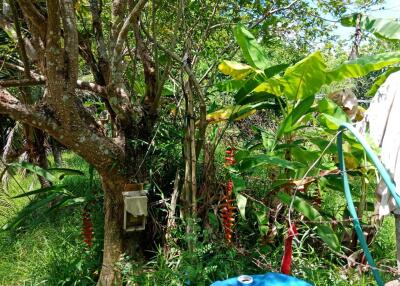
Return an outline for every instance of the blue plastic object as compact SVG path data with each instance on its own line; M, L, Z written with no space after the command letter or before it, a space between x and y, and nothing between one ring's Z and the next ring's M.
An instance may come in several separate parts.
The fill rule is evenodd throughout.
M278 273L267 273L263 275L253 275L249 276L245 275L228 279L224 281L217 281L209 286L312 286L312 284L296 278L286 275ZM250 278L249 280L245 278ZM240 279L244 277L244 279Z

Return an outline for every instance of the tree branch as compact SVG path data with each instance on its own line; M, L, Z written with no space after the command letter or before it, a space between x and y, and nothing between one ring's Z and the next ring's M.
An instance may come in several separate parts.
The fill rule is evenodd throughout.
M281 12L285 10L291 9L296 3L300 1L301 0L295 0L293 1L287 5L283 7L278 8L270 10L265 12L264 15L257 20L252 24L250 25L252 29L253 28L258 25L262 22L268 17L274 14Z
M35 109L28 105L24 105L17 99L4 89L0 87L0 114L4 114L8 116L17 121L23 122L40 129L49 129L54 128L54 125L56 125L56 122L47 117L44 113L37 112Z
M4 89L0 88L0 114L4 114L17 121L19 121L42 130L52 136L57 140L72 150L84 157L87 161L95 166L100 171L104 173L112 172L109 167L115 165L115 162L123 162L123 151L120 146L116 145L111 139L102 135L100 131L95 129L95 126L88 128L84 125L74 129L66 129L54 119L48 115L44 110L39 109L23 104ZM102 153L105 156L97 156Z
M39 32L42 39L45 39L46 31L47 20L45 16L40 13L40 12L33 3L33 1L29 0L17 0L20 7L24 14L24 15L28 20ZM10 0L13 1L15 0Z
M118 34L115 47L114 54L117 57L121 55L124 42L125 42L129 28L129 26L133 21L137 17L144 7L144 6L148 0L139 0L138 2L131 11L125 20Z
M144 42L140 29L140 21L138 16L134 22L134 31L136 42L136 49L139 56L142 62L143 67L146 86L146 90L144 98L144 102L147 107L146 107L149 111L156 98L157 90L157 77L155 68L155 64Z
M62 20L63 24L64 38L64 47L66 54L66 60L67 62L66 67L68 75L66 79L67 81L67 88L73 92L78 78L78 68L79 46L78 35L76 21L74 4L74 0L64 0L60 1Z
M101 72L102 76L102 82L96 82L99 84L105 84L109 83L110 72L109 61L107 50L104 39L103 28L101 19L102 7L102 0L90 0L90 8L92 16L92 21L93 33L94 33L97 45L98 59L98 68Z
M207 125L206 114L206 109L205 96L199 82L195 76L192 70L188 64L187 61L182 59L172 51L164 47L157 42L154 43L159 46L159 48L163 51L178 63L179 63L181 68L188 76L194 87L199 98L200 114L200 121L199 128L200 138L202 138L205 134ZM196 147L196 156L198 157L202 148L203 143L200 139ZM146 35L150 37L151 38L149 34Z
M28 79L30 76L30 71L29 62L25 47L25 44L22 36L20 23L19 20L17 7L15 2L14 1L10 1L10 3L13 15L14 23L18 41L20 52L21 57L24 64L24 69L25 75Z
M93 92L106 99L108 98L107 93L107 89L103 86L94 83L88 82L86 82L78 80L77 83L77 88L81 90L85 90L88 91Z
M32 79L15 79L13 80L4 80L0 81L0 87L6 88L13 87L22 87L40 85L44 85L45 83L45 81L44 80Z
M45 85L46 81L44 77L42 76L38 76L31 79L21 79L1 80L0 83L0 87L6 88L13 87L21 87L32 86ZM78 80L76 83L76 87L81 90L83 90L95 93L103 98L107 98L107 91L105 87L94 83L88 82L86 82Z

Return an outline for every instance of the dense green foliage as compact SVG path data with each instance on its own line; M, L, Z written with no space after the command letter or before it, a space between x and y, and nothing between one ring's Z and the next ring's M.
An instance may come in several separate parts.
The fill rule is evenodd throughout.
M86 251L81 235L83 206L75 205L61 211L56 211L50 215L43 215L39 212L34 212L15 230L1 231L0 236L0 248L2 255L0 263L0 285L91 285L95 284L101 257L102 235L102 215L101 204L91 209L95 227L94 246ZM256 228L257 215L260 205L256 202L250 201L247 207L246 220L240 219L238 223L238 236L241 247L237 248L227 245L220 239L215 239L210 231L198 229L191 237L187 237L182 230L176 230L173 237L184 242L193 238L196 242L195 252L185 251L178 245L174 245L173 256L165 257L161 249L151 254L152 259L147 262L132 262L127 257L120 261L119 266L126 280L142 285L185 285L185 281L191 280L193 285L207 285L212 281L225 278L242 273L259 273L265 271L278 270L283 249L277 245L266 245ZM338 261L335 255L326 250L326 256L320 256L321 251L304 242L314 239L314 235L309 231L309 226L306 222L300 226L306 232L295 248L293 273L318 285L373 285L372 277L364 274L360 275L356 269L349 269L343 273L344 262ZM71 177L68 181L69 189L77 195L83 195L99 188L98 178L95 176L92 188L88 165L79 158L70 154L64 154L66 166L86 173L84 177ZM395 264L395 249L392 219L387 219L379 230L374 243L373 252L378 261ZM2 204L0 210L5 210L0 217L1 224L10 220L30 202L26 197L14 200L9 199L8 209ZM344 200L340 192L325 194L330 199L324 200L325 212L333 214L344 209ZM250 194L261 198L265 196L263 187L265 178L254 177L253 181L257 184ZM25 177L19 173L17 178L23 188L27 190L37 184L33 175ZM9 194L19 194L21 191L14 181L9 183ZM372 187L368 194L369 201L373 199ZM224 154L219 152L220 163ZM254 237L259 237L258 242L254 244Z
M118 159L112 158L109 173L124 177L133 176L126 182L143 182L149 200L146 230L140 234L141 243L134 245L134 256L122 255L115 265L117 276L127 285L208 285L212 282L245 273L279 272L289 225L295 223L299 232L294 241L292 275L319 285L374 285L374 281L359 250L347 209L337 165L336 139L339 122L355 122L362 119L363 109L355 104L350 108L335 98L336 92L356 95L359 99L372 97L390 74L399 70L400 56L398 44L400 29L399 22L359 15L347 15L349 6L343 1L251 1L149 1L126 37L121 59L124 69L111 85L94 70L102 69L98 35L94 34L93 0L74 1L79 37L78 79L102 91L81 89L78 102L91 117L88 130L97 125L106 142L127 142L115 146L124 151L125 166L121 171ZM73 138L61 147L64 161L60 168L50 157L54 143L48 133L42 140L42 151L50 166L38 166L41 162L32 158L29 125L34 123L21 121L23 125L2 115L2 105L13 101L3 99L0 93L0 149L15 151L10 161L5 155L0 164L0 221L0 285L95 285L100 275L104 249L106 201L104 178L106 172L88 163L101 161L109 152L89 154L87 162L72 151L88 138ZM393 217L378 222L374 216L376 176L361 147L351 135L346 135L344 147L352 191L374 256L385 280L393 280L396 265ZM348 60L348 47L330 35L332 27L321 17L321 13L340 19L343 25L357 27L378 37L367 36L357 58ZM8 66L22 65L16 28L8 23L7 5L2 5L0 17L0 60ZM123 125L121 117L109 111L120 103L116 98L103 95L120 85L127 89L127 102L138 110L133 116L143 116L135 126L135 132ZM30 108L42 107L46 87L10 87L8 91ZM226 225L221 210L228 195L228 182L233 184L233 235L231 240L226 240ZM104 23L104 38L111 39L116 18L113 9L115 1L102 1L101 19ZM1 84L20 79L23 69L7 68L0 70ZM382 1L364 0L350 5L354 9L365 10ZM43 14L51 1L37 1L35 5ZM153 89L156 95L152 106L148 107L149 93ZM21 21L23 33L29 36L30 26ZM226 149L235 154L230 165L226 158ZM94 237L84 237L92 228ZM88 58L93 60L93 66L88 65Z

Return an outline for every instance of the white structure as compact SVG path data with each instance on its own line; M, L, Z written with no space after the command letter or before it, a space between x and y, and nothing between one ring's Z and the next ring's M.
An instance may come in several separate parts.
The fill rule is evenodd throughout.
M363 120L361 123L362 132L367 133L381 149L379 156L383 164L390 173L396 186L396 191L400 196L400 72L395 72L389 76L385 82L380 88L372 100ZM393 211L395 216L396 226L397 262L398 268L400 271L400 211L397 207L394 200L391 196L383 180L378 183L376 192L378 197L378 214L380 218L389 214ZM400 285L399 279L385 284L388 285Z
M369 135L381 149L379 156L383 164L390 173L396 185L396 191L400 196L400 107L400 71L390 75L386 81L379 89L377 93L373 98L362 122L362 132L367 132ZM379 200L379 217L381 218L396 209L394 200L390 196L390 194L383 181L378 184L377 193Z
M139 231L145 229L146 219L148 212L147 207L148 199L145 191L128 191L123 193L124 205L124 229L126 232Z

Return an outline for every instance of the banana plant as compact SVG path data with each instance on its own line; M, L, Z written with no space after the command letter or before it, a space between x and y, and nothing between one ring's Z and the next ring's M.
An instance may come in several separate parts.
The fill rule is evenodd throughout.
M236 156L238 172L248 172L272 169L277 170L279 180L271 185L280 193L277 198L288 205L287 193L293 193L293 189L301 190L294 199L294 208L308 218L317 220L317 234L328 246L336 251L340 250L340 241L329 223L320 223L322 216L318 206L314 206L304 200L311 197L307 194L307 189L312 183L318 187L318 178L323 174L327 174L326 179L334 177L333 171L337 169L335 163L330 159L335 159L335 149L330 148L329 138L336 132L340 121L351 121L344 110L327 97L317 102L316 97L323 86L348 79L362 77L370 72L380 70L384 68L394 68L400 61L400 52L392 52L363 57L345 62L337 67L329 69L321 52L317 51L293 65L289 66L284 63L277 65L271 65L266 54L253 35L241 25L234 29L234 34L239 45L246 63L235 62L228 60L221 62L219 69L222 73L232 78L235 104L231 108L223 117L217 115L227 111L226 107L209 115L216 117L220 120L238 120L258 110L263 110L278 106L283 114L283 118L274 134L268 136L263 145L268 147L262 152L243 149ZM346 148L348 160L353 160L353 167L357 168L362 165L362 150L353 139L349 138ZM314 131L310 131L310 125Z

